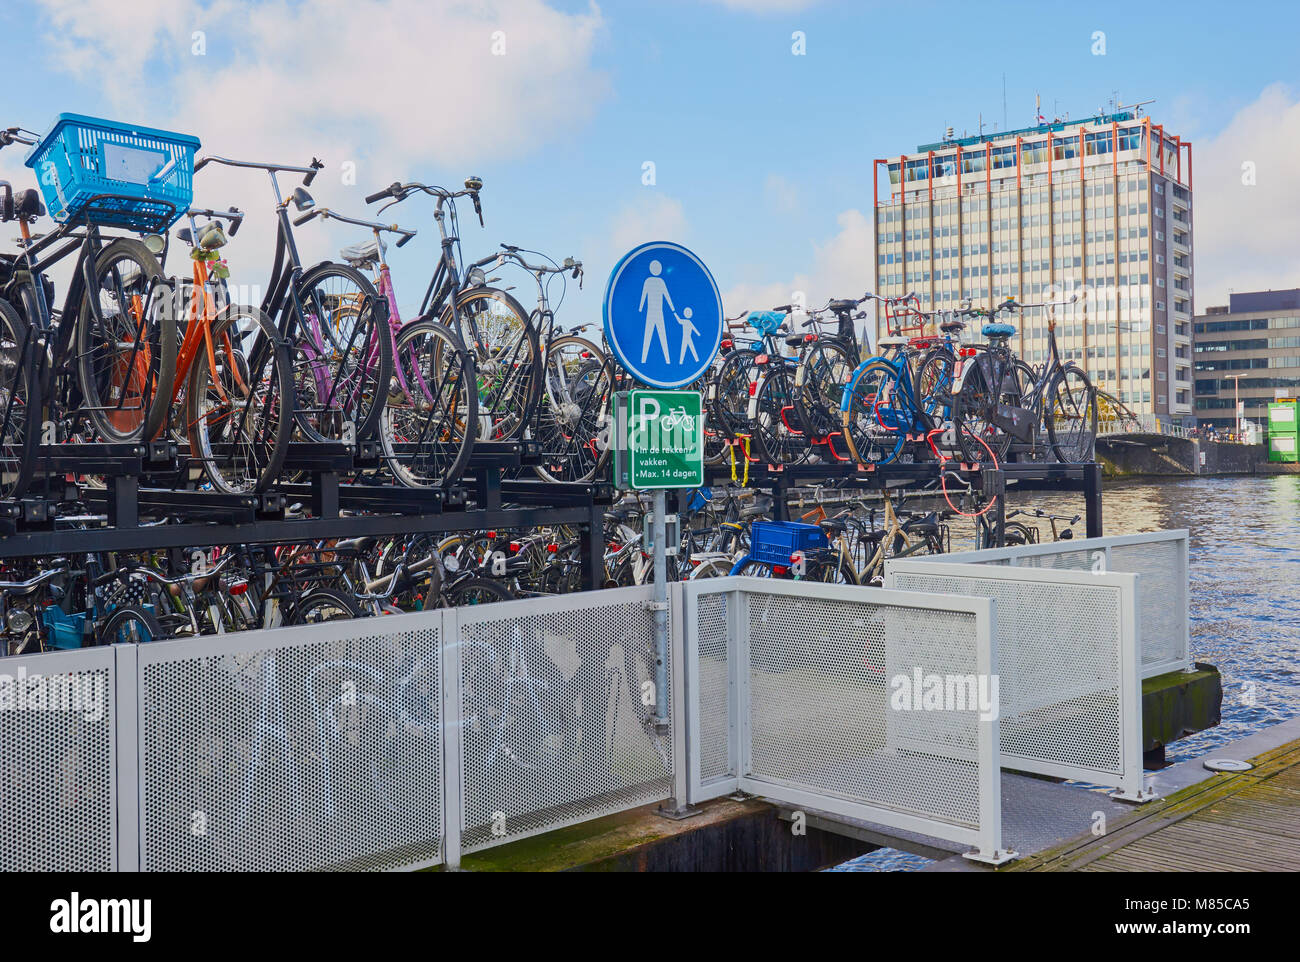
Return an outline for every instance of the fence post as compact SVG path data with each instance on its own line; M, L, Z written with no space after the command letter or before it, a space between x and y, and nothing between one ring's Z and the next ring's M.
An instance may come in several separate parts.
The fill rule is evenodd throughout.
M443 850L444 864L449 871L456 871L460 868L462 846L461 829L463 818L463 735L462 658L457 610L453 608L441 609L440 641L441 645L440 684L442 700L442 732L443 772L442 789L444 845Z
M114 687L112 708L114 777L116 813L115 867L119 871L141 871L142 810L141 799L143 785L140 767L140 730L139 693L142 682L139 671L138 650L136 644L118 644L112 646L114 657Z
M1121 609L1125 614L1120 632L1120 644L1119 699L1123 769L1120 790L1111 793L1111 797L1123 801L1144 803L1159 797L1144 787L1142 740L1143 706L1141 694L1141 622L1138 604L1140 575L1133 573L1121 573L1127 583L1121 587Z
M687 755L687 741L689 728L687 698L696 696L693 692L688 693L687 684L685 632L688 616L694 613L685 610L688 603L684 583L674 582L668 585L670 638L668 656L669 682L669 715L672 749L673 796L661 804L658 809L659 814L672 819L682 819L699 813L699 809L694 808L688 803L690 779ZM697 704L691 710L698 710Z
M981 776L979 788L979 817L980 839L978 851L964 854L967 859L997 866L1017 858L1018 852L1003 849L1001 825L1001 755L999 713L1000 709L1000 701L994 703L992 717L979 719L978 770ZM990 687L998 672L996 604L991 598L984 598L985 608L976 614L976 654L978 675L988 680Z

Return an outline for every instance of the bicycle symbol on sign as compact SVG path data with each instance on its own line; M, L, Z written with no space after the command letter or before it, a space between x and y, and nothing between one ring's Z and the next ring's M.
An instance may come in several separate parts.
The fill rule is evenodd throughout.
M686 412L684 407L679 406L671 409L668 413L659 417L659 425L661 430L670 431L680 426L685 433L692 433L695 427L694 418Z

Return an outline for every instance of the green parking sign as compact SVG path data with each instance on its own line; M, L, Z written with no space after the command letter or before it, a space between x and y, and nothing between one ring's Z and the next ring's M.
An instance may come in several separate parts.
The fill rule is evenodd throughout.
M694 488L705 484L703 460L704 440L702 398L699 392L679 391L635 390L617 393L615 409L615 483L618 488L627 490Z

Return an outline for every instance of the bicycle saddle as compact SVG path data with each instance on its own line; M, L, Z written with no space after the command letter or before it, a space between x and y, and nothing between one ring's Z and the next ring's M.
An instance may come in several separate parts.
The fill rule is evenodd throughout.
M904 346L910 343L910 338L899 335L887 335L877 339L877 345L881 347L885 347Z
M4 183L3 196L0 200L0 219L6 222L13 220L31 221L46 214L46 210L41 201L40 193L34 189L28 189L12 192L9 185Z
M840 314L853 311L858 307L858 301L851 299L838 299L831 300L828 306L830 311L836 314Z
M944 322L939 325L939 329L943 332L947 333L951 333L965 329L965 322L953 320Z
M786 336L784 340L787 345L794 346L800 346L804 341L805 335L798 333L793 333Z
M1016 333L1016 328L1013 324L998 322L991 322L983 325L982 329L982 333L985 337L994 338L1010 337Z
M379 253L377 241L373 240L366 242L349 246L340 250L340 258L355 268L361 267L378 260Z

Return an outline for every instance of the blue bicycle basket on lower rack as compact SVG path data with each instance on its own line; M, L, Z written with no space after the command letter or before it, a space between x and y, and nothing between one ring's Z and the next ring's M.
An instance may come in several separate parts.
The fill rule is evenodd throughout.
M798 550L806 555L829 548L826 533L817 525L795 522L768 522L756 521L750 526L751 548L749 554L751 560L773 565L786 566L791 564L791 556Z
M69 113L60 114L52 128L29 153L24 163L34 170L49 213L58 222L86 220L101 226L120 227L143 232L163 232L187 210L192 200L194 158L201 142L193 136Z

